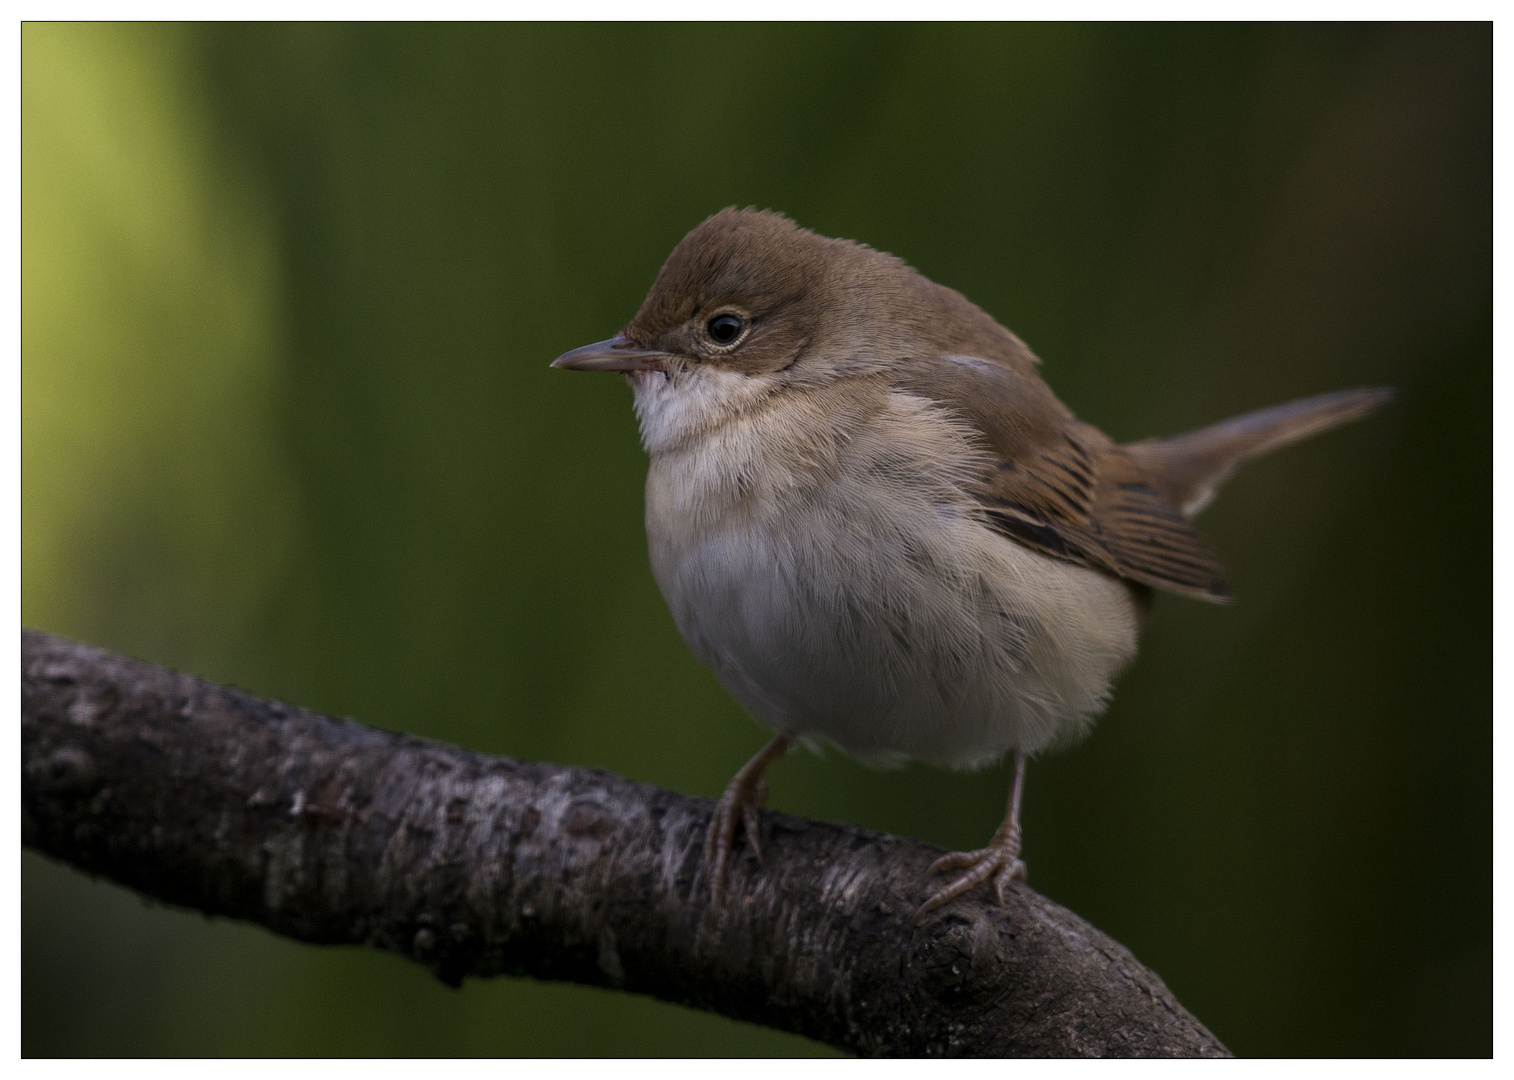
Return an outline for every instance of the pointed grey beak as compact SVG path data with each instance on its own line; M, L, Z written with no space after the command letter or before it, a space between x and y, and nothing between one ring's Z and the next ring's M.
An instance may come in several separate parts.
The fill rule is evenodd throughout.
M620 334L610 339L580 347L563 354L553 361L550 366L567 370L624 372L660 370L667 354L659 351L642 349Z

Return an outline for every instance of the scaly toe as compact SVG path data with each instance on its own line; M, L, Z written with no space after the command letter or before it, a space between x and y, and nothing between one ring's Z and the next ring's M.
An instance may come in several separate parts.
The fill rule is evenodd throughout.
M986 849L969 852L956 852L950 853L936 860L927 871L927 876L934 876L949 869L960 869L974 866L983 857L988 853Z
M721 799L717 804L706 834L704 849L704 860L707 865L715 860L723 860L734 840L735 820L725 799Z
M743 828L749 849L760 868L763 864L760 841L760 819L757 806L750 804L743 804L742 809Z
M971 852L951 853L937 860L930 868L929 874L933 875L943 870L958 868L968 871L931 895L914 916L913 922L916 926L927 913L941 907L992 877L997 901L1003 906L1008 885L1011 880L1025 880L1026 868L1018 853L1006 847L991 847Z
M1027 872L1025 862L1020 859L1016 859L1003 865L994 876L994 886L997 899L1000 906L1004 906L1006 901L1006 891L1010 882L1014 880L1025 881Z
M704 855L704 861L710 875L712 900L718 901L722 892L726 874L736 842L738 827L744 832L748 848L759 864L762 864L759 809L766 797L766 785L760 778L750 791L743 791L733 786L724 793L718 803L707 834Z
M728 804L723 799L717 806L706 837L704 861L710 875L712 899L718 900L721 892L727 863L734 838L736 819Z
M913 920L916 925L925 914L942 906L971 889L989 877L998 868L998 861L990 854L985 854L985 857L970 864L971 868L963 875L934 893L917 912Z

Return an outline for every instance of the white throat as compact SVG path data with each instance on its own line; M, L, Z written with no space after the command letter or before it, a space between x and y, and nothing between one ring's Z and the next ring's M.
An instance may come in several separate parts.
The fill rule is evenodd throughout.
M643 445L651 456L685 447L706 437L738 415L767 398L772 391L772 379L767 376L751 376L702 365L667 372L631 372L626 377L634 392L634 406L639 422Z

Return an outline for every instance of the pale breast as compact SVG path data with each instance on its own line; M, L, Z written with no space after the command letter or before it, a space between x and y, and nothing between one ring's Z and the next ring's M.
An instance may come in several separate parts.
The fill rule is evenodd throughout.
M984 460L970 433L924 399L882 389L873 399L786 402L745 412L701 438L653 452L647 485L647 524L653 572L685 642L753 716L782 733L823 736L861 759L882 762L913 758L960 768L986 765L1013 748L1032 752L1078 737L1103 708L1113 678L1134 654L1138 616L1130 589L1116 579L1026 550L985 527L967 490Z

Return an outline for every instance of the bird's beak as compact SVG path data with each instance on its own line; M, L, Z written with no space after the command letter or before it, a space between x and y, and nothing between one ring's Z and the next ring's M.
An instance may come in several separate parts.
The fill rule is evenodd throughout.
M570 370L627 372L661 370L667 354L659 351L640 348L621 334L613 338L580 347L565 353L551 363L550 367Z

